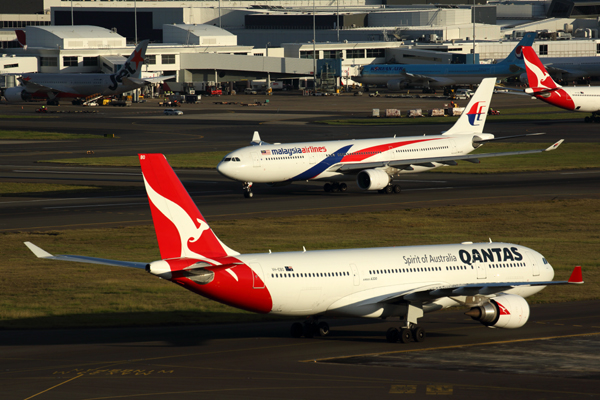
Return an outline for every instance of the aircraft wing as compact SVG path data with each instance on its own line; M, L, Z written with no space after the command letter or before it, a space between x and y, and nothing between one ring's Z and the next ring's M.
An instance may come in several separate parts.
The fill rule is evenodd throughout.
M61 84L52 85L52 87L44 85L39 84L31 81L31 80L27 81L19 79L22 83L26 90L30 92L60 92L78 94L72 87L60 85Z
M166 80L177 77L175 75L172 75L168 76L161 76L153 78L140 78L126 77L122 79L126 83L130 83L142 86L148 84L157 83L161 83Z
M571 71L561 68L553 66L553 64L544 64L544 66L548 72L552 74L563 73L571 73Z
M485 158L503 156L531 154L545 152L554 150L560 146L564 140L562 139L545 149L541 149L520 151L489 153L475 154L440 157L419 158L404 160L393 160L365 163L338 163L329 168L328 171L334 172L351 173L366 169L377 168L392 167L400 169L412 170L413 166L419 166L434 167L434 163L450 165L457 165L456 160L463 160L478 164L480 158Z
M23 242L38 258L53 260L69 261L116 266L141 269L145 269L148 263L134 262L123 261L90 257L71 255L59 255L55 256L49 253L30 242Z
M392 304L407 301L432 301L439 298L446 297L462 296L491 295L509 290L510 289L522 286L545 286L571 284L583 284L582 274L580 266L576 266L567 281L549 281L527 282L505 282L493 283L483 282L474 284L443 286L418 288L409 292L393 294L382 300L376 301L380 303L390 303Z
M438 82L441 80L433 76L431 76L420 74L410 73L403 69L401 73L405 78L406 79L411 81L414 82L424 81L429 82ZM443 82L443 83L447 83L448 79L449 78L445 78Z

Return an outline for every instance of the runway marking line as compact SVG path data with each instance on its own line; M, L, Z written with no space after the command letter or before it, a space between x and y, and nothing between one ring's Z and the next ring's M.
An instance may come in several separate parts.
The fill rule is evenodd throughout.
M306 360L301 360L298 362L304 362L308 363L317 362L321 362L331 360L352 358L353 357L375 356L407 353L428 351L441 350L460 348L478 346L482 346L502 344L513 343L527 342L545 340L566 338L586 336L591 336L600 335L600 332L592 332L590 333L584 333L568 335L543 337L533 338L502 341L488 342L446 346L427 348L402 350L383 352L358 354L346 356L330 357L318 359Z

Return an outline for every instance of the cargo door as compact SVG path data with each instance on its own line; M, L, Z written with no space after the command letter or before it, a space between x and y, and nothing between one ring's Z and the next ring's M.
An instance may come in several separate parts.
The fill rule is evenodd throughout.
M485 265L481 263L475 263L474 266L477 271L477 279L486 279L487 277L487 273Z
M455 140L449 139L451 154L458 154L458 150L457 149Z

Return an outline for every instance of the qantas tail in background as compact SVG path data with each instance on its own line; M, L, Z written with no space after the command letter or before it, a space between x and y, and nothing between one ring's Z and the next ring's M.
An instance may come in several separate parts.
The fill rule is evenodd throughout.
M484 78L473 96L468 103L460 117L451 129L444 133L444 135L450 135L473 134L482 133L484 128L485 123L495 85L496 78Z
M211 259L239 254L222 243L215 235L198 209L179 179L162 154L140 154L139 158L145 185L148 196L160 252L163 259L186 257L190 258Z
M528 46L523 48L523 53L529 87L534 91L545 90L550 90L560 88L562 87L552 79L539 58L532 47Z
M528 46L523 48L523 56L527 73L528 85L529 87L525 89L525 93L531 94L541 100L558 107L571 111L575 110L575 104L573 98L557 83L552 79L539 58L532 47Z
M26 34L25 31L21 30L15 30L16 36L17 36L17 40L21 46L21 47L26 48L27 48L26 38Z

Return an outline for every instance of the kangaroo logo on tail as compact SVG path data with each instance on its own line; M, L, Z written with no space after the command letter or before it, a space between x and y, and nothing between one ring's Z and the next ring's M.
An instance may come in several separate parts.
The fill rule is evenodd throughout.
M162 154L143 154L139 156L146 189L151 206L152 214L162 259L187 257L192 258L208 259L214 263L219 263L211 259L239 254L228 247L219 240L213 232Z

